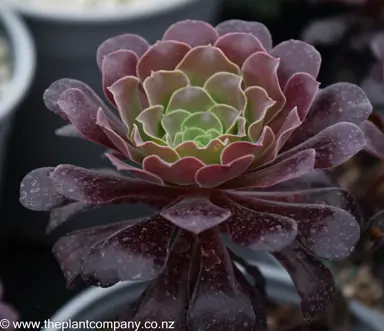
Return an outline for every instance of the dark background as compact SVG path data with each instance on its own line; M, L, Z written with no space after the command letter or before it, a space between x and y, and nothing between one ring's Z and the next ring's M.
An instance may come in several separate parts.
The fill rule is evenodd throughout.
M53 132L33 130L37 111L39 115L39 121L57 121L58 127L61 119L44 109L40 88L35 86L18 110L10 140L4 176L5 182L2 195L1 208L1 222L5 223L9 232L8 240L1 242L1 264L0 277L3 281L6 292L6 300L16 307L23 320L37 321L47 319L51 316L69 299L84 288L80 285L75 290L67 290L61 271L51 252L51 246L61 233L55 233L49 237L43 233L47 220L47 214L28 211L19 205L18 198L20 180L32 169L44 166L51 166L61 163L70 163L87 167L94 167L93 158L85 159L79 153L80 148L86 148L91 155L95 156L101 154L101 149L91 143L75 140L65 143L65 147L71 152L59 153L64 146L61 138L56 138ZM286 39L298 38L303 27L313 18L331 14L331 7L315 8L309 7L306 1L287 2L281 9L278 19L252 9L247 1L228 1L222 9L217 22L228 19L258 20L266 24L271 30L275 44ZM124 210L108 209L102 215L115 221L124 217L136 217L151 211L141 206L126 206ZM82 227L95 222L96 212L72 220L67 228L59 230L64 232L80 223ZM327 84L327 61L327 54L323 54L325 59L320 81ZM41 76L38 70L35 81L44 82L49 78ZM44 148L38 148L39 141L45 141ZM100 158L100 166L108 164ZM45 66L40 58L39 66ZM100 216L100 211L97 211L97 220Z

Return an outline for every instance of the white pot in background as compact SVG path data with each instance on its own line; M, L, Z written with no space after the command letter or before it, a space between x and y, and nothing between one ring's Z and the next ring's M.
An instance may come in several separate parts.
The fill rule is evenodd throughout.
M3 167L7 158L7 153L8 139L8 135L13 124L14 115L20 104L24 99L29 91L35 71L35 50L32 38L27 28L19 17L14 13L4 8L0 4L0 33L5 36L10 45L11 51L11 78L5 87L0 97L0 187L3 188L4 180L4 176ZM6 231L4 229L6 222L0 222L0 238L5 235Z

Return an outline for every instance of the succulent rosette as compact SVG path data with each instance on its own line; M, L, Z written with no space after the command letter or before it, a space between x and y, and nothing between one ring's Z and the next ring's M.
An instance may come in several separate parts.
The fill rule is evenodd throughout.
M88 283L107 287L124 280L158 280L171 269L167 275L191 285L187 294L184 286L173 287L173 297L180 301L168 309L165 320L189 320L188 330L199 330L209 324L212 330L248 330L263 329L260 289L251 289L242 281L221 238L224 233L234 242L254 250L271 252L291 274L301 297L304 316L308 321L327 306L334 294L333 277L320 259L341 259L351 252L359 237L356 202L348 193L332 185L322 171L342 164L365 146L365 137L359 126L371 113L372 107L364 92L353 84L339 83L320 90L316 79L322 59L315 48L302 41L290 40L273 47L270 33L262 23L231 20L214 27L204 22L187 20L172 25L161 40L152 45L137 35L125 34L107 40L98 48L97 61L102 73L105 94L118 116L84 83L70 79L59 80L49 87L44 96L46 106L71 124L57 131L60 135L79 136L104 146L109 150L106 155L119 172L111 170L90 170L70 165L36 169L26 176L21 185L20 202L31 210L51 210L49 232L80 211L108 204L143 203L159 209L152 217L81 230L60 239L53 249L70 284L79 275ZM175 238L184 237L180 255L192 249L193 257L183 260L183 267L168 267L178 260ZM168 287L158 286L146 299L151 307L170 293Z

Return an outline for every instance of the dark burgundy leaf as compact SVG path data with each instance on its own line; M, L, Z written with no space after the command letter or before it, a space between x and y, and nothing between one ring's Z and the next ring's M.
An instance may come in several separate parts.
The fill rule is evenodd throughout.
M56 191L52 181L51 176L55 168L53 167L47 167L43 168L35 169L25 176L20 185L20 203L26 208L36 211L47 211L65 205L70 202L70 200Z
M87 210L94 207L94 205L86 203L80 202L76 202L52 210L50 214L50 219L46 229L47 235L53 231L58 227L77 214Z
M203 45L213 45L218 38L218 34L214 28L209 24L205 22L201 21L193 20L183 20L185 21L180 21L170 26L163 36L163 40L172 40L185 43L192 47L195 47Z
M195 236L188 232L181 230L176 239L171 252L166 266L164 270L156 280L152 283L147 291L145 299L142 302L133 320L142 322L147 321L156 321L160 327L164 322L169 323L168 327L171 328L170 321L174 323L172 328L181 331L187 330L185 318L189 299L189 291L190 281L189 276L190 266L195 249Z
M338 83L329 86L319 92L304 122L299 128L294 131L288 140L284 148L286 150L309 139L319 133L323 130L337 123L347 122L359 125L368 118L372 111L372 106L364 91L359 87L353 84L347 83Z
M177 226L193 233L198 234L204 231L219 225L230 217L231 213L227 210L220 207L212 203L208 198L202 197L186 197L179 203L167 209L162 210L160 213L163 217Z
M100 108L95 102L79 89L75 88L72 88L67 90L62 94L57 102L57 104L66 115L68 119L83 136L92 141L100 144L108 148L114 149L114 145L106 135L102 129L96 124L97 113ZM116 125L116 128L121 131L124 131L122 122Z
M234 243L244 245L253 250L260 251L277 251L282 249L289 244L295 239L297 232L297 225L294 219L276 214L274 211L264 212L264 210L256 211L248 208L240 204L246 199L236 199L242 202L238 203L230 199L226 198L224 204L231 211L232 215L225 224L228 233Z
M222 22L216 26L216 30L217 30L220 36L222 36L231 33L250 33L257 38L258 38L265 48L269 51L272 47L272 37L267 27L263 24L259 22L253 22L234 19L233 20L229 20Z
M236 188L240 189L263 188L270 187L285 181L299 177L311 172L314 170L315 161L316 157L316 153L314 149L309 149L297 153L282 161L258 171L240 176L224 186L232 189Z
M105 111L109 110L105 104L89 86L82 82L77 80L65 78L55 81L45 92L43 98L45 104L48 109L60 116L65 120L69 121L67 114L62 110L58 104L58 102L63 93L68 90L73 88L82 91L97 107L101 107Z
M110 236L101 242L94 245L89 255L83 259L81 267L81 274L86 283L95 284L99 286L106 287L111 286L120 281L139 281L150 280L156 277L163 269L167 261L169 252L171 237L176 228L169 222L158 215L136 222L130 226L124 228Z
M101 226L79 230L59 239L53 247L53 252L59 263L67 281L67 286L70 287L73 282L80 273L81 271L81 265L84 259L87 259L93 247L96 243L101 242L117 231L121 231L130 225L131 225L131 222L123 222L119 223L116 223L105 226Z
M199 278L194 291L190 304L188 312L188 323L190 331L208 330L215 331L223 330L234 331L255 331L255 325L259 323L260 316L256 316L250 301L242 294L237 283L233 264L229 255L221 240L219 229L216 228L212 230L206 231L200 235L201 249L201 262Z
M290 275L301 298L301 307L304 319L310 322L320 313L324 311L332 301L335 295L336 291L332 274L319 260L312 256L298 243L294 243L290 247L286 247L283 251L274 254L275 258L285 267Z
M281 43L274 47L271 52L271 55L276 58L280 58L280 64L278 70L279 81L282 88L284 88L289 79L295 74L301 72L307 73L316 78L319 72L321 61L321 55L313 46L299 40L289 40Z
M137 56L139 58L145 53L150 46L146 40L141 37L137 35L131 34L123 34L108 39L102 43L99 47L97 51L97 63L101 71L103 58L113 52L120 50L126 50L134 52Z
M342 259L348 256L353 250L360 236L360 229L359 224L353 215L342 209L327 205L301 203L297 204L269 201L241 196L234 194L231 198L250 209L268 213L272 213L290 218L297 222L298 228L298 234L297 239L317 256L326 259Z
M354 124L345 122L341 122L328 127L316 135L293 148L279 155L273 163L276 163L291 156L296 154L300 151L310 149L315 149L316 153L316 169L326 169L335 167L345 162L364 148L365 144L364 134L360 128Z
M155 201L161 204L166 205L178 196L179 192L175 189L155 185L120 175L116 173L107 174L96 170L91 170L69 165L60 165L55 170L52 175L55 186L58 192L75 201L93 204L102 204L112 202L116 200L135 203Z

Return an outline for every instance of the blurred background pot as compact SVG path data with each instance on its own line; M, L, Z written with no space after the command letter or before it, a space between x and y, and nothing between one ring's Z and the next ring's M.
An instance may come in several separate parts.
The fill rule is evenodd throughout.
M35 70L35 51L32 39L28 30L19 17L15 14L3 8L0 8L0 35L4 37L9 48L10 52L9 56L10 76L6 82L0 94L0 184L3 188L4 180L4 174L3 167L8 154L12 152L8 147L10 129L14 122L14 116L22 101L25 97L31 85ZM2 221L0 224L0 240L6 233L5 228L7 224L2 216Z
M38 71L33 90L23 107L23 111L18 115L12 137L12 144L18 151L18 155L12 155L8 162L9 179L6 185L7 195L4 203L13 215L12 220L15 233L37 243L52 243L53 240L45 237L45 227L48 217L47 213L33 213L21 207L18 202L18 193L20 182L26 173L37 167L52 166L63 163L95 168L110 166L101 156L105 149L94 144L76 139L57 137L54 131L65 123L57 116L48 111L43 102L43 94L46 88L56 80L65 77L77 79L86 82L100 95L104 95L101 88L101 74L96 63L96 52L99 45L105 40L113 36L124 33L134 33L142 36L152 43L161 38L166 29L178 20L189 19L203 20L214 24L218 22L221 5L221 0L143 0L117 7L113 10L93 9L78 11L66 11L29 6L22 2L11 0L6 0L7 4L21 14L26 21L36 41L38 58ZM149 212L147 208L133 205L128 213L118 215L126 218L143 216ZM93 216L96 224L100 218L98 214Z
M145 288L143 283L138 283L122 282L110 288L100 288L92 287L87 289L75 297L60 309L50 320L53 321L67 321L71 319L73 321L113 321L113 316L120 313L130 303L137 299ZM262 264L258 264L259 269L267 279L267 289L268 297L273 301L282 305L287 304L299 304L299 299L292 282L287 274L275 267ZM356 319L351 331L379 331L383 329L375 327L374 324L360 317L361 312L356 311L352 308L352 313ZM47 327L42 331L53 331L60 330L51 325L46 325Z

